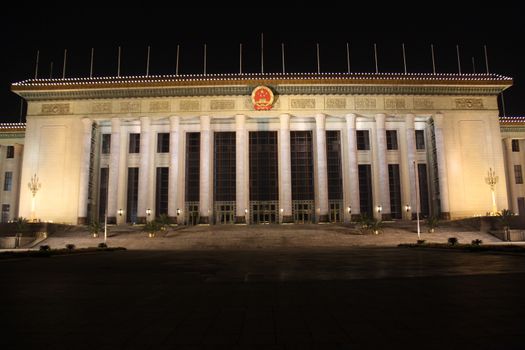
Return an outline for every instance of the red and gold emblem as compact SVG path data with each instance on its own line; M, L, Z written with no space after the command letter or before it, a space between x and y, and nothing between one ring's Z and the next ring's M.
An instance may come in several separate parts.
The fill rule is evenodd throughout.
M269 110L272 108L274 100L274 95L271 89L265 86L258 86L252 91L251 98L252 102L254 105L255 110Z

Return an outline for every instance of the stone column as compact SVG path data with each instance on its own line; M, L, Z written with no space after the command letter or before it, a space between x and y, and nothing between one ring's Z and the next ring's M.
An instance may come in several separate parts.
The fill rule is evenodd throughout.
M280 182L279 186L280 192L280 209L282 209L281 216L282 223L293 223L292 205L291 167L290 132L290 114L282 114L280 117L280 143L279 147L280 151L280 158L281 162L279 166L280 178Z
M87 223L87 212L89 181L89 171L90 159L91 143L92 121L88 117L82 118L82 125L83 129L82 136L80 167L79 189L78 202L78 213L77 222L79 225L83 225Z
M121 122L119 118L112 118L111 123L112 123L111 136L110 156L108 186L108 196L107 200L108 210L108 223L116 223L117 213L118 193L120 192L119 185L120 148Z
M410 203L412 215L413 220L416 216L416 211L418 203L416 203L416 188L417 188L414 163L416 159L415 129L414 122L415 116L412 114L407 114L405 118L406 137L407 147L407 162L409 178L410 190Z
M199 201L200 223L203 224L209 224L211 212L210 206L211 190L211 150L211 120L210 116L201 116L200 145L200 190L199 195L200 203Z
M13 182L14 196L12 200L12 212L13 218L19 217L19 210L21 187L21 178L23 158L23 152L24 146L21 144L14 144L14 151L15 165L13 171Z
M328 188L327 160L326 137L325 121L326 117L325 114L320 113L315 115L316 123L316 140L317 168L317 182L319 203L315 206L319 208L319 213L318 222L323 223L329 221Z
M177 210L182 208L177 208L178 202L178 197L179 183L178 179L179 169L178 165L179 163L179 133L180 117L176 116L172 116L168 119L170 120L170 144L169 146L170 154L168 190L168 215L171 221L175 223L183 220L177 217Z
M438 169L439 183L440 197L441 215L441 219L449 220L450 218L449 192L448 189L447 164L445 156L445 146L443 134L443 114L437 114L433 116L434 122L434 130L436 146L437 163Z
M349 182L348 184L350 195L348 205L351 209L351 215L350 220L357 219L360 214L359 182L358 171L357 146L356 139L356 115L352 113L346 115L348 151ZM347 208L345 208L345 213L347 213Z
M246 182L248 178L245 172L245 160L247 149L246 128L245 123L246 119L246 115L235 115L236 125L236 212L235 223L246 223L246 216L245 209L247 209L247 203Z
M382 211L380 219L385 220L391 219L390 197L388 165L386 158L386 135L385 124L386 114L378 114L375 116L376 126L376 134L378 167L379 186L380 196L380 204L382 207Z
M141 128L140 139L140 156L139 169L138 192L137 220L139 224L154 219L154 208L148 208L148 193L150 178L149 174L150 172L150 144L151 130L150 132L151 122L149 117L140 117ZM146 209L151 209L151 215L147 216L146 213Z
M505 156L506 160L507 169L507 179L509 194L508 199L509 204L509 209L515 213L519 212L517 204L517 193L515 177L514 168L515 163L513 159L512 144L512 138L505 138L504 141L505 146L504 151ZM501 180L504 178L501 175L499 178Z

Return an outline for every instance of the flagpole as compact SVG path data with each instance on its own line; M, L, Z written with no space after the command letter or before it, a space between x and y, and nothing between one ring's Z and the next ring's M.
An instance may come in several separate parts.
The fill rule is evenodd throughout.
M22 123L23 109L23 101L24 101L22 97L20 97L20 109L19 122Z
M50 74L49 78L52 79L53 71L53 61L51 61L50 66Z
M475 61L475 59L472 55L472 62L473 70L473 74L476 74Z
M179 75L179 48L179 44L177 44L176 59L176 70L175 74L178 75Z
M117 73L117 77L120 77L120 71L121 55L121 46L119 46L118 49L118 62Z
M285 74L285 56L284 47L284 43L281 43L282 55L282 73Z
M67 54L67 49L65 49L64 52L63 69L62 79L66 78L65 77L66 68Z
M149 76L149 72L150 58L150 47L148 44L147 53L147 59L146 72L146 76Z
M207 48L206 44L204 44L204 75L206 75L206 64Z
M90 78L92 78L93 74L93 70L94 54L94 48L91 48L91 52L90 69Z
M405 48L405 45L406 44L402 43L403 60L404 66L404 73L407 74L406 56Z
M239 74L242 74L242 43L240 43L239 46Z
M378 73L378 67L377 52L377 47L375 42L374 45L374 51L375 65L376 73Z
M261 35L261 73L264 73L264 37L262 32Z
M434 46L435 45L431 44L431 48L432 62L433 70L433 74L436 74L435 59L434 50Z
M349 74L351 72L350 59L350 55L349 44L347 41L346 45L347 61L347 70Z
M462 74L461 70L460 55L459 49L459 45L456 45L457 56L458 66L458 70L459 74Z
M37 50L36 60L35 71L34 79L37 79L38 78L38 74L39 58L39 50Z
M489 69L488 58L487 49L486 45L484 45L484 49L485 61L486 69L486 73L489 74Z
M319 43L316 44L317 54L317 73L320 74L320 56L319 47Z
M501 97L502 105L503 117L507 117L506 116L505 104L503 91L500 93Z

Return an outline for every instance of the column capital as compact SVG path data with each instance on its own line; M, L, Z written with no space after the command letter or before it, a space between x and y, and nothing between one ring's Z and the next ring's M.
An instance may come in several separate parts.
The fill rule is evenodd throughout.
M443 124L443 114L439 113L432 115L432 120L433 118L434 122L435 127L440 128L442 128Z
M171 116L169 117L170 125L170 131L177 131L179 127L180 123L180 117L178 116Z
M407 128L411 128L413 129L414 127L415 115L410 113L405 116L405 123L407 127Z
M246 115L242 114L237 114L235 115L236 129L244 129L245 124L246 120Z
M211 117L207 115L202 115L204 116L200 116L200 119L201 131L209 131L211 127Z
M83 117L81 120L83 124L85 132L87 129L91 130L92 121L91 120L89 117Z
M151 124L151 118L146 116L139 117L140 121L142 127L145 126L150 126Z
M112 133L120 132L121 121L120 118L113 118L111 119L112 129Z
M316 125L317 128L319 129L323 129L325 128L325 124L326 116L324 113L319 113L315 115Z
M345 117L347 123L349 127L355 128L356 124L356 121L357 115L353 113L348 113L350 114L346 114Z
M280 121L281 130L282 129L289 129L290 115L291 114L286 113L279 115Z
M384 130L385 126L386 114L382 113L379 113L375 115L376 127L379 128L383 128Z

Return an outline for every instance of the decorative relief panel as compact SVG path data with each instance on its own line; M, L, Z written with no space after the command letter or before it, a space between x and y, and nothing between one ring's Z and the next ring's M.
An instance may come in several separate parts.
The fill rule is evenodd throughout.
M414 109L434 109L434 101L433 101L429 99L422 99L414 98L413 102L414 104Z
M313 99L291 99L290 102L290 107L293 109L315 109L315 99L311 98Z
M358 109L375 109L376 107L376 99L374 98L355 98L355 108Z
M125 101L120 103L120 112L124 113L135 112L140 112L141 106L141 102L139 101Z
M200 111L200 102L196 100L181 100L179 106L180 111Z
M458 109L482 109L484 108L483 104L483 100L480 98L476 98L472 99L468 98L463 98L459 99L455 99L455 108Z
M328 109L345 109L346 107L346 99L344 98L327 98L326 100L326 104L325 108Z
M210 110L231 110L235 109L235 101L233 100L212 100L210 104Z
M405 109L406 107L405 99L403 98L385 98L385 109Z
M151 101L149 107L150 112L169 112L170 110L170 105L169 101Z
M111 113L112 111L112 106L111 102L103 102L99 103L93 103L92 106L92 113Z
M41 109L41 113L46 114L69 114L70 112L70 105L67 103L63 104L42 104Z

